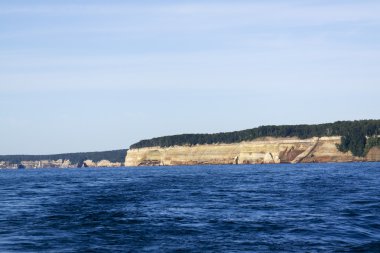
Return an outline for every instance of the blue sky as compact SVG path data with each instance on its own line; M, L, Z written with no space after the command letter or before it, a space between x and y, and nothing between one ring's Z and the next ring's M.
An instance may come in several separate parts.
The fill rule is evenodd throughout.
M181 133L206 133L237 130L270 124L320 123L341 120L380 118L380 16L380 2L375 0L347 1L338 0L282 1L97 1L68 0L64 1L4 1L0 0L0 99L1 135L0 154L44 154L64 152L91 151L124 148L141 139Z

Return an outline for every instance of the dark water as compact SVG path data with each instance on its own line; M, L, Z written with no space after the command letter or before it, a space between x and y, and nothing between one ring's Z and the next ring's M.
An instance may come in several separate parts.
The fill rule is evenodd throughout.
M284 165L219 166L167 167L99 169L72 169L0 170L0 252L233 252L380 252L380 163L357 163L352 164Z

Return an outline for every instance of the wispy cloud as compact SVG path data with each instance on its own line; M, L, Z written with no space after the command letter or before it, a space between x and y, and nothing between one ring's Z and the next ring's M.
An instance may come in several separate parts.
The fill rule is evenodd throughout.
M8 45L0 51L2 55L0 89L21 89L26 82L32 87L62 89L73 88L130 88L138 86L143 88L162 87L224 87L233 89L232 82L238 83L239 87L250 88L249 83L285 83L299 85L308 81L308 74L314 75L317 69L332 73L330 78L336 82L343 71L359 68L357 62L369 69L374 80L373 70L378 61L379 49L375 40L363 42L352 40L367 36L372 31L363 31L363 25L376 26L380 23L379 9L380 3L366 1L339 3L335 1L322 4L315 1L308 3L301 1L239 2L203 2L164 4L71 4L22 5L2 4L0 16L6 17L34 15L32 19L23 19L14 30L12 26L0 34L3 41L9 40ZM268 77L273 72L281 73L292 72L298 68L305 72L296 80L290 76L281 79L274 76ZM320 81L328 82L322 77L318 77Z
M319 5L317 0L309 3L299 1L253 2L234 2L225 2L158 4L55 4L50 3L45 5L29 4L20 5L12 4L0 4L0 17L4 18L17 16L25 19L26 23L21 26L13 26L14 22L4 23L0 29L0 39L20 39L35 36L50 36L55 37L60 35L75 36L83 34L92 35L117 36L140 37L151 38L155 36L168 34L179 36L193 33L207 37L206 33L227 33L232 37L234 33L245 32L251 32L256 34L277 33L283 31L290 33L292 29L305 29L296 36L302 36L302 33L312 32L317 33L316 27L330 29L335 26L342 27L345 31L349 28L350 32L357 26L380 26L380 2L361 1L345 3L335 1ZM59 21L63 18L67 19L67 22Z
M172 15L184 17L189 16L206 16L211 18L226 17L239 17L240 21L244 21L246 19L263 21L271 23L276 22L295 22L306 21L312 23L320 23L352 21L379 21L380 2L376 2L360 1L347 3L335 1L326 4L318 4L318 0L310 3L298 1L283 2L285 1L267 2L243 2L235 1L233 2L219 2L160 4L156 3L152 4L70 4L26 4L22 5L12 4L0 4L0 15L130 15L146 14L157 15Z
M0 103L2 122L0 129L5 137L2 143L13 143L14 151L6 144L0 152L52 152L58 146L70 150L90 150L100 144L104 150L118 139L125 146L141 138L173 133L221 131L246 128L262 124L293 122L305 123L306 119L318 122L348 118L379 118L379 101L376 97L380 90L380 34L380 2L376 0L213 0L163 1L147 0L136 1L116 0L103 1L83 0L14 0L0 2ZM37 151L36 144L42 141L46 144L53 140L50 145ZM106 136L101 141L93 136ZM365 94L366 99L360 100L360 94ZM59 115L70 115L65 119ZM61 137L56 145L57 136Z

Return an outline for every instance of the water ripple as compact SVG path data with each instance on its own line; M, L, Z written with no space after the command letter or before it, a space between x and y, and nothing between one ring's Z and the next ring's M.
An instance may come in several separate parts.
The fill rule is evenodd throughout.
M99 169L88 168L84 169L9 170L0 170L0 252L110 252L256 252L380 252L380 163L354 163L350 164L322 164L219 166L159 167Z

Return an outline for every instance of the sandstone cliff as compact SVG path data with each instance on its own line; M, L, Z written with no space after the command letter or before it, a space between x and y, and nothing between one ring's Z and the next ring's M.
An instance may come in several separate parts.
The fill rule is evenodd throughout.
M84 167L119 167L123 165L119 162L111 162L107 160L102 160L98 162L95 162L91 160L86 160L82 163L86 166Z
M73 163L69 160L57 159L59 160L49 160L27 161L22 161L19 163L15 163L3 161L0 161L0 168L12 169L16 169L21 165L26 168L75 168L80 167L78 163ZM85 160L83 163L82 167L118 167L123 166L123 164L119 162L111 162L108 160L102 160L98 162L95 162L91 160Z
M372 148L366 157L354 157L351 152L344 153L339 151L336 146L342 139L338 136L333 137L326 137L305 139L293 138L261 138L253 141L229 144L217 144L186 146L177 146L164 148L156 147L151 147L136 149L130 149L127 153L125 164L127 166L166 165L184 165L207 164L249 164L272 163L289 163L312 162L340 162L363 161L380 161L380 148Z

